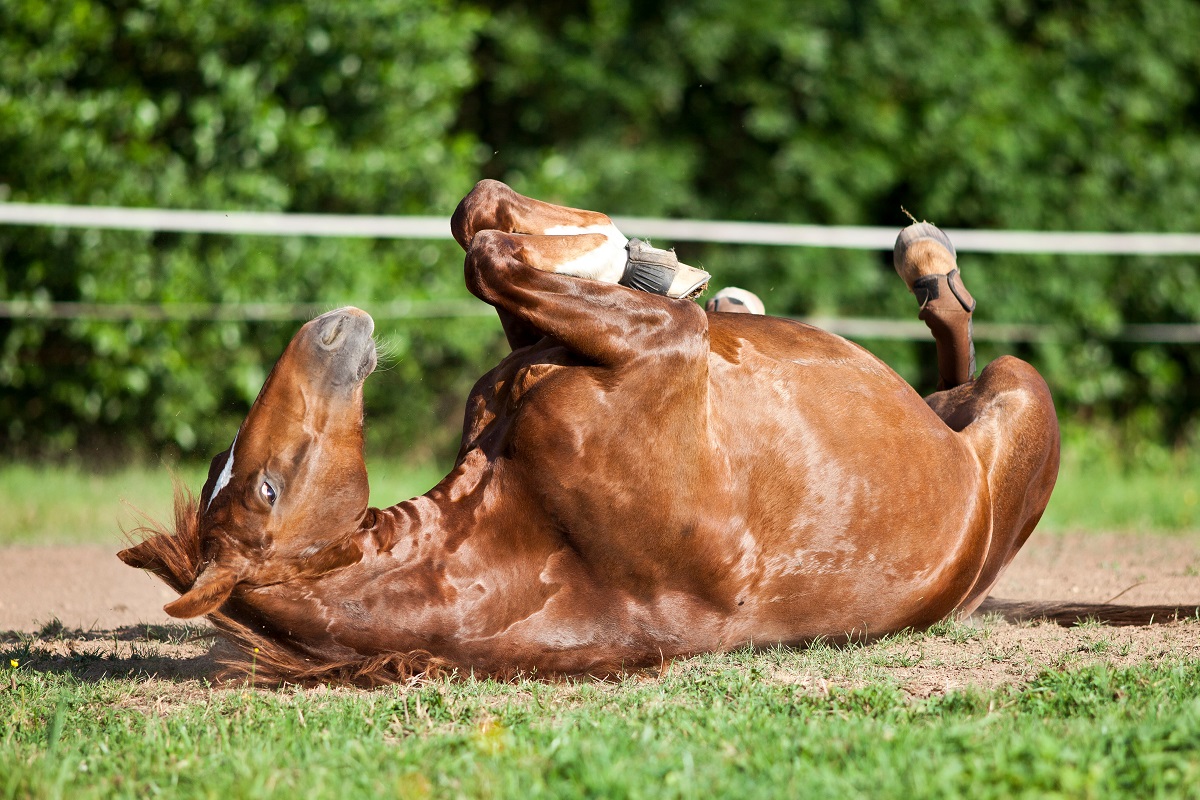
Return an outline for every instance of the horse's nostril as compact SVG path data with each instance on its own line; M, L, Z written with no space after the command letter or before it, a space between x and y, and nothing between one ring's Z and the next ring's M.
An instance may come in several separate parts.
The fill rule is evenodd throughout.
M331 346L335 343L341 332L344 320L344 316L338 316L327 323L322 331L321 340L322 344L326 346Z

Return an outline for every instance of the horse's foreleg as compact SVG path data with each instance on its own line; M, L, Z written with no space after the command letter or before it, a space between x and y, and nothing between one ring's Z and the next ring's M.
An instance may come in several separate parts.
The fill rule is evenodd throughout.
M537 236L589 236L589 244L580 247L577 260L558 263L547 271L611 283L620 283L632 288L673 297L692 297L704 290L710 277L708 273L679 262L673 251L657 249L637 239L627 239L605 214L550 204L520 195L504 184L491 179L480 182L460 203L451 220L452 232L464 250L468 250L477 234L486 230Z
M946 390L973 380L976 366L971 324L975 301L967 291L957 268L955 248L943 232L929 223L914 223L899 234L894 247L894 266L920 304L919 318L926 322L936 341L939 376L938 390Z
M477 233L490 230L529 235L599 233L605 241L590 257L590 274L580 276L616 283L623 274L628 241L607 216L601 213L555 205L520 195L502 182L488 179L478 182L471 192L460 202L451 219L451 231L463 250L468 252ZM510 345L514 350L537 342L544 334L497 305L497 313Z
M582 235L522 236L522 240L529 239L529 247L523 248L522 254L527 264L537 270L578 278L586 278L615 284L624 270L625 252L622 246L617 248L613 239L602 234L584 234ZM503 306L494 303L508 342L514 350L537 342L546 334Z
M662 297L595 280L579 280L575 275L606 266L606 237L601 234L562 236L519 235L484 229L472 237L465 263L467 289L527 330L556 339L575 352L600 364L616 365L649 353L675 353L704 346L708 320L697 304Z
M597 233L605 236L614 242L619 251L625 248L627 240L616 228L609 217L601 213L551 204L518 194L504 183L493 180L483 180L461 201L452 217L451 228L454 236L464 250L468 250L476 233L485 230L531 235Z

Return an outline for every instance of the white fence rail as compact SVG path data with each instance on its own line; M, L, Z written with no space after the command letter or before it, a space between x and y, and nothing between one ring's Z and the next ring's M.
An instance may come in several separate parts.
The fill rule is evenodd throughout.
M204 211L17 203L0 203L0 224L123 230L144 230L247 235L437 239L451 239L447 217L296 214L237 211ZM891 250L898 232L896 227L834 226L670 219L616 216L614 221L626 234L680 241L879 250ZM1050 232L946 229L959 252L1142 255L1200 255L1200 234Z
M137 230L246 235L427 239L451 239L446 217L292 214L237 211L225 212L16 203L0 203L0 224L118 230ZM636 217L613 217L615 224L628 234L671 241L880 250L892 249L897 228L684 220ZM1134 255L1200 255L1200 234L1044 232L946 229L959 252ZM124 320L305 320L325 309L315 304L248 303L104 304L0 300L0 318ZM919 321L843 318L803 318L810 323L851 338L927 340L929 333ZM472 301L400 301L372 305L372 314L380 319L407 320L490 316L492 309ZM1200 344L1200 324L1128 325L1104 338L1127 341ZM1021 325L979 322L975 327L976 339L1013 342L1054 340L1065 333L1051 325Z

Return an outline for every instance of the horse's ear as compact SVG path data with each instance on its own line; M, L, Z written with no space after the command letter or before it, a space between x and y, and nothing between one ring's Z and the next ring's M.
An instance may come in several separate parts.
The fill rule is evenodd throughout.
M214 563L202 571L189 590L176 600L164 606L164 610L173 617L182 618L192 618L209 614L217 610L228 598L241 577L239 571L231 565Z
M117 553L118 558L131 567L148 570L157 573L164 566L160 556L160 547L158 540L163 538L161 534L152 537L128 548L122 550Z

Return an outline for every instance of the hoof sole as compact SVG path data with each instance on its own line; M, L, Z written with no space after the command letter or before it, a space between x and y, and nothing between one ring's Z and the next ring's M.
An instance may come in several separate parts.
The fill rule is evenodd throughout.
M893 266L911 290L918 280L929 275L946 275L956 269L956 251L948 236L934 225L922 221L909 226L901 231L896 240L893 251Z

